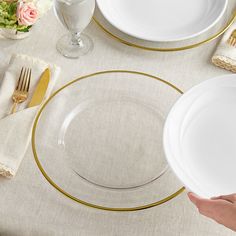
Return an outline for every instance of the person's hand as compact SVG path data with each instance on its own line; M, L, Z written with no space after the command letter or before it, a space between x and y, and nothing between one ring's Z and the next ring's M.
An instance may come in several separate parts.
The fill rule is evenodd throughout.
M235 231L236 231L236 194L222 196L216 197L209 199L205 199L201 198L195 194L193 193L188 193L188 196L191 201L195 204L201 214L214 220L218 223L223 225Z

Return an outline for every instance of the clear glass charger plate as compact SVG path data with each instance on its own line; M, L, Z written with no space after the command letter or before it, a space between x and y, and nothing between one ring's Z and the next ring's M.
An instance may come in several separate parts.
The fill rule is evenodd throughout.
M35 159L40 170L49 183L66 196L82 204L99 209L117 211L131 211L144 209L159 205L170 200L180 194L184 189L181 184L169 169L163 152L162 137L164 123L168 113L174 103L182 94L181 90L172 84L157 77L140 72L116 70L114 71L103 71L81 77L67 84L55 92L45 103L40 110L35 121L32 134L32 146Z
M200 46L213 40L221 36L233 23L236 18L236 0L228 0L227 10L226 8L223 15L215 25L204 32L195 37L189 39L176 41L177 42L166 42L158 41L160 42L155 42L144 40L139 39L126 34L113 26L112 24L107 21L101 12L97 6L95 11L94 20L99 27L101 29L109 35L113 39L121 43L135 48L142 49L150 51L157 51L166 52L186 50L194 48ZM163 21L169 21L168 15Z

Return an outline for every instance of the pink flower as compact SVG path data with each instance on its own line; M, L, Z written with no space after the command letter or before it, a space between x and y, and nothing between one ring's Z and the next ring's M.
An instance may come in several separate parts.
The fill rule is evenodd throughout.
M16 13L18 21L18 24L21 25L29 26L34 24L36 21L38 16L38 12L37 9L33 3L31 2L20 1L18 4L17 9L17 13Z

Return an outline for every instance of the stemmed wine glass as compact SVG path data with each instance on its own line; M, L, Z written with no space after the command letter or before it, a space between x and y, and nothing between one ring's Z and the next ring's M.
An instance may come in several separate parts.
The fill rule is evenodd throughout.
M86 54L93 49L93 42L90 37L89 37L81 32L87 27L90 22L94 12L95 6L95 0L54 0L54 7L55 13L60 22L68 29L69 33L61 37L58 41L56 47L59 52L66 57L71 58L77 58L81 56Z

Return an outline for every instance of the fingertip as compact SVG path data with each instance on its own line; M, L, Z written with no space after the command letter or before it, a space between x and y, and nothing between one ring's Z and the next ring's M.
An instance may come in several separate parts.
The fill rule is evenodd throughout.
M191 192L186 193L189 195L193 195L195 193Z
M187 194L189 198L192 198L193 194L192 192L188 192Z
M191 192L190 193L189 191L188 196L192 203L193 202L196 206L196 204L199 199L199 197L195 194Z
M189 192L188 195L190 198L199 198L199 196L192 192Z

